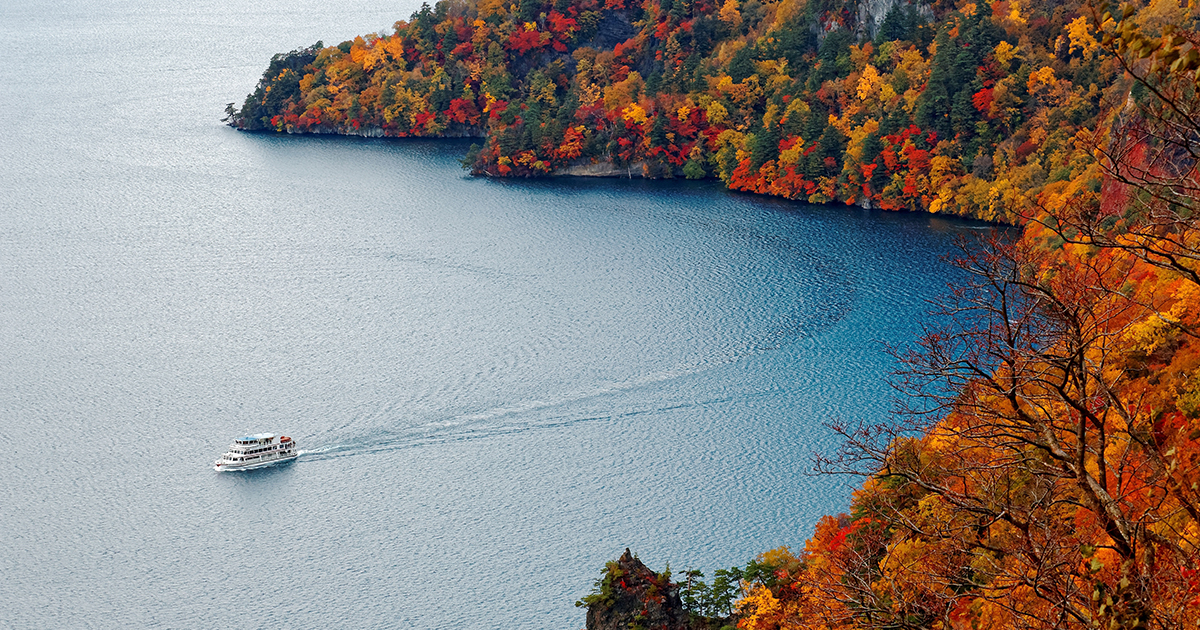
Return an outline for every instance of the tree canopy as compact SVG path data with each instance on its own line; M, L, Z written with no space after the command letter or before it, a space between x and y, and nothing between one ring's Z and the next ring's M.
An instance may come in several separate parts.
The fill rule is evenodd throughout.
M1077 1L999 0L991 4L920 0L892 2L885 16L868 16L849 0L522 0L441 0L396 23L392 33L370 34L333 46L314 45L274 57L256 89L239 108L229 107L230 123L244 130L384 136L469 136L483 139L467 166L475 173L496 176L542 176L569 171L574 166L601 163L649 177L718 177L731 189L815 202L842 202L882 208L942 212L1012 223L1025 222L1050 195L1097 184L1096 148L1104 141L1100 133L1134 86L1119 54L1102 44L1101 11ZM1189 25L1193 15L1167 0L1138 11L1132 19L1152 34L1167 24Z

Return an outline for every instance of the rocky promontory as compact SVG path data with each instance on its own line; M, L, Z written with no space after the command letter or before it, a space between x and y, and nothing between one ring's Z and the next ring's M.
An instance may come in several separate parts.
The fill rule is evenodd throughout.
M594 591L575 605L587 608L586 630L713 630L733 627L733 618L709 618L686 609L680 595L681 584L672 583L669 568L661 574L650 569L627 548L618 560L608 562L604 574L596 583Z

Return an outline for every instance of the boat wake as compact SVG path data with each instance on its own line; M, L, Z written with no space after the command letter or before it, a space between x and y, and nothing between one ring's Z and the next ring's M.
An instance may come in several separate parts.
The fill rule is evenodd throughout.
M710 364L662 371L620 383L613 383L549 400L527 400L476 412L465 413L442 419L433 420L404 429L378 429L359 437L299 451L301 462L328 459L399 450L460 441L483 439L531 431L551 429L591 422L618 421L640 415L701 408L724 403L775 394L776 389L697 400L665 400L659 395L646 397L644 404L638 404L638 397L629 394L716 367ZM305 438L302 443L319 443L319 438ZM605 400L621 397L620 404ZM734 358L720 364L733 362Z

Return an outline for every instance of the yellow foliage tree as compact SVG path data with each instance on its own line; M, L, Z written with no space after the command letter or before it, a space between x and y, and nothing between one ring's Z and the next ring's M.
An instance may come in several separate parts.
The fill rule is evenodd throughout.
M715 125L719 125L725 122L728 117L728 110L719 102L713 100L706 109L706 114L709 124Z
M1001 41L994 49L994 57L1000 64L1008 64L1018 53L1018 48L1010 44L1006 41Z
M639 104L634 103L622 110L622 118L628 122L631 122L638 125L644 124L647 120L647 113Z
M1098 42L1093 36L1091 32L1092 28L1089 24L1086 16L1081 15L1070 23L1067 27L1068 36L1070 40L1070 52L1079 51L1085 58L1090 60L1094 55L1099 46Z
M882 83L880 75L874 65L867 64L863 70L857 85L857 95L860 100L867 101L878 94Z
M742 21L738 0L726 0L719 13L719 18L724 22L728 24L731 28L736 29L740 28Z

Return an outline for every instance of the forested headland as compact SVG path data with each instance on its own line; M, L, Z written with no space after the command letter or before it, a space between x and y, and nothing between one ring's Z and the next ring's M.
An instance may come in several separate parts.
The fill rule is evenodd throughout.
M393 33L370 34L333 46L316 45L276 56L242 107L229 106L230 122L240 129L406 137L477 136L484 141L466 160L473 173L497 176L535 176L575 172L635 174L650 177L720 178L729 188L819 203L840 202L897 210L925 210L1016 223L1065 192L1097 185L1095 146L1132 87L1119 60L1100 43L1099 11L1075 1L1009 0L992 3L885 0L443 0L395 24ZM1158 1L1133 18L1148 34L1189 19L1178 4Z
M831 417L827 424L844 437L842 450L819 459L818 470L862 477L847 514L825 517L802 549L777 548L705 585L695 572L654 574L630 557L610 564L585 604L591 622L697 628L730 624L748 630L787 628L1180 628L1200 626L1200 60L1199 4L1162 0L1116 5L1038 0L955 1L839 0L444 0L384 33L278 55L242 107L228 107L231 124L244 130L384 136L478 136L482 141L463 161L474 173L509 177L581 172L720 179L728 188L807 201L954 214L1019 225L1020 236L967 243L957 261L967 278L938 305L922 338L897 353L902 407L886 424L866 425Z

